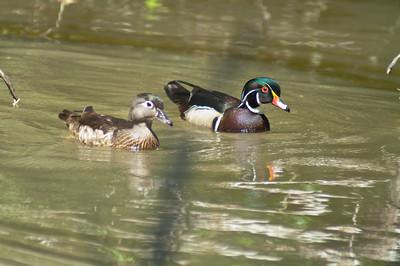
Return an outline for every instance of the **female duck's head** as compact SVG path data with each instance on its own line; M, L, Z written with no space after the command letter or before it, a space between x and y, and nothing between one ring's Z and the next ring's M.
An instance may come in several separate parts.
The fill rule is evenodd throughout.
M279 84L274 80L270 78L266 77L259 77L250 80L245 83L241 96L241 102L239 107L247 107L251 112L256 113L260 112L257 108L262 104L266 104L270 103L279 108L285 111L290 112L290 108L280 99L281 92Z
M150 93L143 93L138 95L132 102L129 112L129 120L133 121L134 124L136 124L145 122L148 126L151 126L151 121L155 118L161 122L167 124L170 126L174 125L163 110L164 105L162 100L157 96Z

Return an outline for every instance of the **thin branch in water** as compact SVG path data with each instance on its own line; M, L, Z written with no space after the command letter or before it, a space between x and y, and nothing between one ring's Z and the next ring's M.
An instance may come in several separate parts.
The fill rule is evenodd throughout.
M386 72L389 75L390 74L393 68L397 62L400 58L400 54L399 54L395 57L394 57L390 64L388 66Z
M77 3L79 1L77 0L59 0L60 4L59 10L56 22L55 23L55 27L50 27L47 31L42 34L45 36L46 36L53 32L55 30L59 28L61 23L65 7L71 4Z
M14 89L8 76L0 69L0 77L5 83L6 84L13 99L13 104L12 102L13 107L16 107L18 103L20 100L21 99L17 97L15 93L15 89Z

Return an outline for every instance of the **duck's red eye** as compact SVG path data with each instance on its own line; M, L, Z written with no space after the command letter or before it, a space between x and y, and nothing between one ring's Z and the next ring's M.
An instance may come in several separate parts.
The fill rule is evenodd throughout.
M267 88L269 87L263 86L261 89L263 93L268 93L269 89Z

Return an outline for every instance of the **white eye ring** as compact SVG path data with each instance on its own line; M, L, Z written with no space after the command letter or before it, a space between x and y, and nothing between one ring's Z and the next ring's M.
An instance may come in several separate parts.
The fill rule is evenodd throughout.
M154 106L153 102L149 101L147 101L143 103L144 106L150 109L152 109Z

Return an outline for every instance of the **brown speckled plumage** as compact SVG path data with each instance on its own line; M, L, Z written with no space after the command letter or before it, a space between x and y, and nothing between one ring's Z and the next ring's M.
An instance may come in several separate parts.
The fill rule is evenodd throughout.
M107 146L120 149L137 150L145 150L156 149L159 145L159 140L151 128L152 119L155 118L166 124L172 125L172 123L165 114L162 109L163 105L161 99L151 94L141 94L135 99L134 99L130 108L128 120L121 119L110 116L99 114L90 106L84 108L83 112L72 112L64 109L59 115L60 120L64 120L70 132L83 144L95 146Z
M137 125L130 130L121 130L117 131L112 144L112 147L123 149L138 150L147 150L154 149L159 147L159 141L157 137L154 132L143 123L141 125Z

